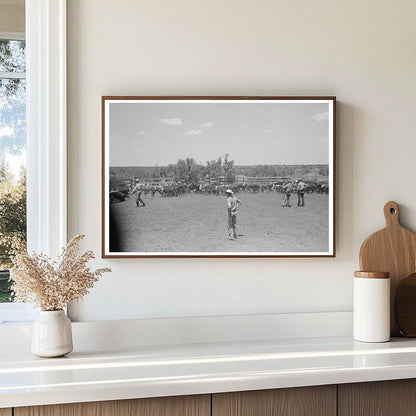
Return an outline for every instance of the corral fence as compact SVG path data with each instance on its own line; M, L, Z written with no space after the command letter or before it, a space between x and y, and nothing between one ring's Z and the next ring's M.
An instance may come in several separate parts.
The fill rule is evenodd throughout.
M143 178L133 177L135 178L124 179L110 178L110 190L129 190L133 189L136 184L140 183L148 187L163 187L171 185L175 183L175 178L168 178L164 177L158 178Z
M255 176L253 177L247 177L246 182L247 184L251 184L255 185L264 186L280 184L283 182L290 181L292 177L282 176L264 176L258 177L260 176Z

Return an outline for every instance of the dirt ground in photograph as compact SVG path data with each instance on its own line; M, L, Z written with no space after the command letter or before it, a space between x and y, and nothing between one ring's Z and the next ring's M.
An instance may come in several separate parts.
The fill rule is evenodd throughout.
M121 251L126 252L324 252L328 251L328 195L312 194L305 194L305 207L297 207L297 195L292 195L291 201L292 207L281 207L283 195L274 192L260 193L243 193L236 195L243 203L239 209L237 223L239 238L234 241L228 241L226 196L188 194L180 197L162 197L158 195L153 198L144 198L147 207L136 207L134 195L125 201L112 204L112 211L119 227Z

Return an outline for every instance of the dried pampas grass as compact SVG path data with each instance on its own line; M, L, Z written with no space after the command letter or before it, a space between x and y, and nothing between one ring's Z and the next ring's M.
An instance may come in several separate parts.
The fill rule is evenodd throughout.
M10 271L10 278L13 282L12 289L15 295L14 301L19 302L32 303L42 310L49 311L59 310L69 305L72 301L80 299L86 295L103 273L112 271L108 268L103 268L92 271L87 266L88 261L94 258L93 251L88 251L82 254L79 253L80 243L85 235L76 235L63 249L57 261L54 261L44 254L35 254L29 255L25 247L17 248L12 259L13 266Z

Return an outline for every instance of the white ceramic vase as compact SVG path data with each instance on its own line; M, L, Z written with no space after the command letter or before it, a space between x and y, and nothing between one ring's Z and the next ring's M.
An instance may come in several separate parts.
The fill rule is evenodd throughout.
M71 322L62 309L57 311L40 311L38 316L34 323L33 328L31 348L32 353L41 357L45 357L50 358L63 356L69 353L73 350Z

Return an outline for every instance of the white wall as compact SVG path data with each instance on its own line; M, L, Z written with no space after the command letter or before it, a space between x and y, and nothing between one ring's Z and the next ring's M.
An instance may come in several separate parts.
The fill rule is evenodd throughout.
M152 317L351 310L351 277L358 264L358 250L363 239L370 233L384 226L383 204L392 198L402 204L402 223L416 230L415 164L416 138L416 24L416 2L408 0L398 3L385 0L352 0L348 2L320 0L209 0L87 0L68 0L69 130L69 235L81 232L87 235L85 246L100 253L100 95L337 95L338 101L337 259L167 259L99 260L95 263L112 267L113 273L104 277L87 298L72 311L73 317L83 320L114 319Z

